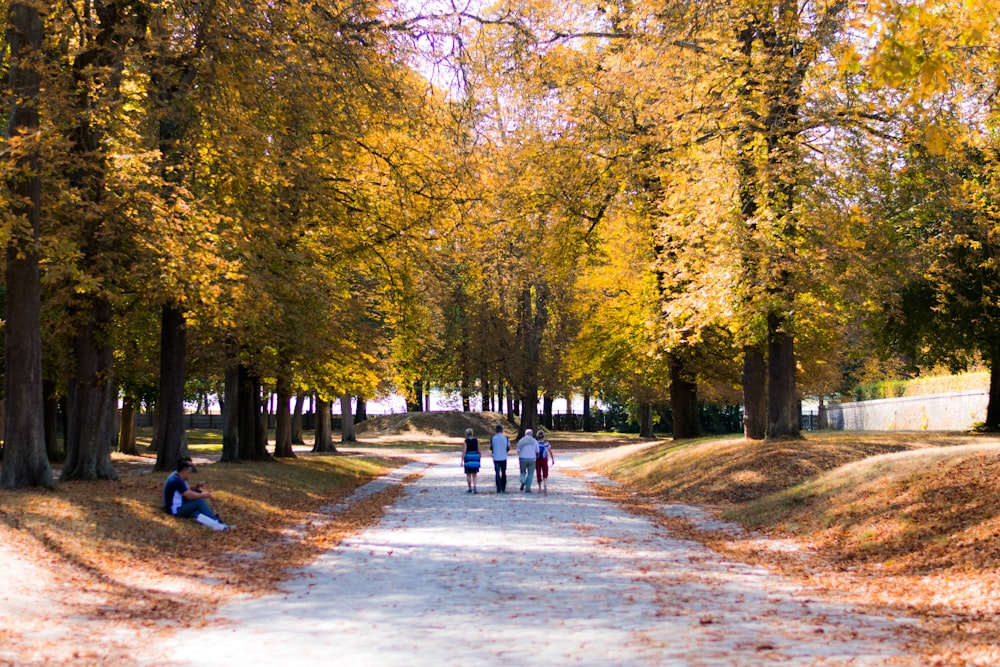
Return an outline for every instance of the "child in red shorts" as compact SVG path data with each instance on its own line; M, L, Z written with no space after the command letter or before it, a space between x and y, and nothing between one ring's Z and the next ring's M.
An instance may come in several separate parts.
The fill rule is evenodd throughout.
M539 488L543 494L547 495L547 481L549 470L549 460L554 465L555 461L551 445L545 438L545 431L539 430L536 436L538 443L538 454L536 460L536 477Z

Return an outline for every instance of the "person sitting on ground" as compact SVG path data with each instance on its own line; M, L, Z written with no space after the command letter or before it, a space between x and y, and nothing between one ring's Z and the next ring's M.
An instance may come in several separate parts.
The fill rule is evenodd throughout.
M182 458L178 463L176 471L169 476L165 482L163 489L163 508L169 514L183 518L192 518L217 530L225 530L231 527L224 524L212 510L206 500L212 496L212 492L204 489L203 483L200 482L192 488L188 483L191 474L196 470L190 458Z

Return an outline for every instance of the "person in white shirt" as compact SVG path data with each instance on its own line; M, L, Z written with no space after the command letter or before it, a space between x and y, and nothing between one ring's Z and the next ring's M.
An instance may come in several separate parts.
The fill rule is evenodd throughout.
M520 490L531 494L531 487L535 471L535 467L538 450L538 442L533 436L533 429L526 429L525 434L518 442L516 446L519 455L520 473Z
M497 424L495 428L495 433L490 439L492 457L494 465L497 493L506 493L507 477L506 471L507 465L508 453L510 446L510 440L503 432L503 425Z

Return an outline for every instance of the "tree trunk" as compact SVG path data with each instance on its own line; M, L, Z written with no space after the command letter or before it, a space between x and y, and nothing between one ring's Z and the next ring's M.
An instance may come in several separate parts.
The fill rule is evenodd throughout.
M511 379L521 404L519 414L519 437L529 428L536 429L539 423L538 414L539 367L542 356L542 344L548 320L548 287L542 282L522 286L517 308L516 347L517 352L513 372Z
M553 409L554 399L550 395L546 394L543 397L543 411L541 420L545 427L550 430L553 428Z
M260 391L261 421L266 432L270 427L270 419L272 406L271 406L273 394L272 394L265 390L262 381L258 377Z
M356 399L355 414L354 423L357 424L367 420L367 402L365 398L361 396L357 396Z
M743 426L745 438L755 440L763 440L767 433L767 404L766 381L767 367L764 356L758 349L751 347L745 347L742 375L742 384L744 408Z
M639 404L639 437L644 438L654 438L653 425L653 405L648 402L643 402Z
M582 427L584 432L594 432L594 422L591 407L590 387L585 385L583 395L583 404Z
M63 52L75 93L66 99L74 122L66 128L72 159L66 173L79 203L75 213L81 232L78 237L78 246L82 252L77 264L84 271L95 271L89 277L113 286L113 277L97 266L112 264L120 242L105 203L107 159L104 125L93 112L98 108L112 108L119 100L125 54L131 40L144 33L146 12L123 12L99 2L96 11L79 14L88 36L77 48ZM70 416L66 442L66 462L61 476L65 479L118 479L109 456L117 444L116 414L117 392L112 373L114 352L111 304L104 297L98 296L78 308L85 321L77 324L75 346L76 375L69 398Z
M255 408L257 417L254 441L254 449L253 460L268 460L271 458L267 450L268 443L269 421L269 417L268 406L270 402L270 397L265 398L262 382L259 376L254 376L254 392L256 400L256 404Z
M43 22L37 3L13 1L8 7L7 33L9 77L12 106L8 120L8 138L25 136L29 145L16 153L17 166L8 185L13 196L8 205L13 216L27 222L25 234L13 234L7 245L5 339L5 436L0 484L4 488L37 486L53 487L53 478L45 447L43 413L42 351L40 313L41 294L39 260L36 249L40 226L41 194L38 149L31 137L39 128L38 104L40 95L43 30Z
M59 402L56 396L56 383L50 380L43 380L43 416L45 440L45 448L49 462L60 462L65 459L59 447L58 435Z
M768 317L768 425L767 438L801 437L801 420L796 385L796 368L794 350L794 336L787 330L788 320L772 312Z
M316 402L315 429L314 445L312 451L316 453L329 453L337 451L332 441L331 424L331 405L325 400L317 397Z
M138 455L138 451L136 437L136 422L135 418L136 406L137 401L126 395L123 399L121 413L118 448L121 453L129 455Z
M462 403L462 412L471 412L471 393L470 389L471 381L468 366L467 356L463 345L463 357L465 357L462 367L462 374L460 386L460 392ZM463 340L468 341L468 336L463 336Z
M111 344L112 310L110 303L103 299L95 299L77 330L74 345L76 372L67 392L69 412L68 429L66 436L66 458L61 477L65 480L118 480L118 475L111 463L111 452L116 444L116 433L112 432L110 415L117 402L112 372L114 350Z
M240 429L239 425L240 413L239 408L241 377L241 372L246 372L240 364L228 364L225 370L224 377L224 399L222 403L222 414L223 446L220 460L226 462L235 462L240 460L239 435Z
M518 438L522 437L527 429L537 430L539 424L538 413L538 392L537 388L529 388L521 397L521 402L522 408L519 425Z
M161 348L158 409L159 417L157 436L158 448L155 469L161 471L174 471L180 458L187 455L185 444L184 409L184 388L186 376L186 328L185 315L178 307L171 305L163 305L161 313Z
M357 438L355 433L354 422L351 410L351 397L343 394L340 398L342 427L341 428L341 442L356 442Z
M412 412L421 412L423 409L423 404L424 396L422 379L414 382L412 386L413 396L411 400L407 401L407 411Z
M701 433L697 396L697 384L686 371L683 360L672 355L668 361L670 381L670 396L673 427L672 428L674 440L698 437Z
M1000 342L994 348L989 362L990 366L990 377L989 396L986 416L986 420L984 425L987 430L994 431L1000 430Z
M287 375L283 373L278 376L276 385L277 403L274 456L285 458L295 458L292 448L292 433L290 404L291 398L291 382Z
M148 452L155 452L159 449L157 441L157 434L159 430L158 426L159 420L159 414L156 408L155 403L151 404L147 402L147 407L150 418L152 434L149 447L147 449Z
M259 421L259 394L250 370L243 364L239 365L238 397L236 403L238 414L238 432L237 439L238 443L239 459L244 461L253 460L255 455L255 446Z
M304 395L300 393L295 396L294 407L291 420L291 441L293 445L304 445L303 434L303 407L305 399Z
M113 393L112 398L108 403L108 416L110 443L110 451L113 452L117 450L118 445L118 441L121 425L120 411L118 407L118 401L119 389L117 383L113 388Z

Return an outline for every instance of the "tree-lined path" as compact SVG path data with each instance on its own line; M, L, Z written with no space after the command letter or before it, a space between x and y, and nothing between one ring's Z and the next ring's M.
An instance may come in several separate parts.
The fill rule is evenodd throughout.
M849 665L920 664L916 656L908 657L896 630L906 623L832 601L757 568L726 561L701 546L675 538L658 525L597 497L591 485L598 478L566 475L573 457L559 457L548 496L518 494L515 469L511 493L499 496L492 491L492 474L482 474L479 495L466 495L457 455L430 455L425 473L409 486L382 521L321 558L286 585L284 593L229 604L205 627L186 630L145 652L149 664L442 665Z

